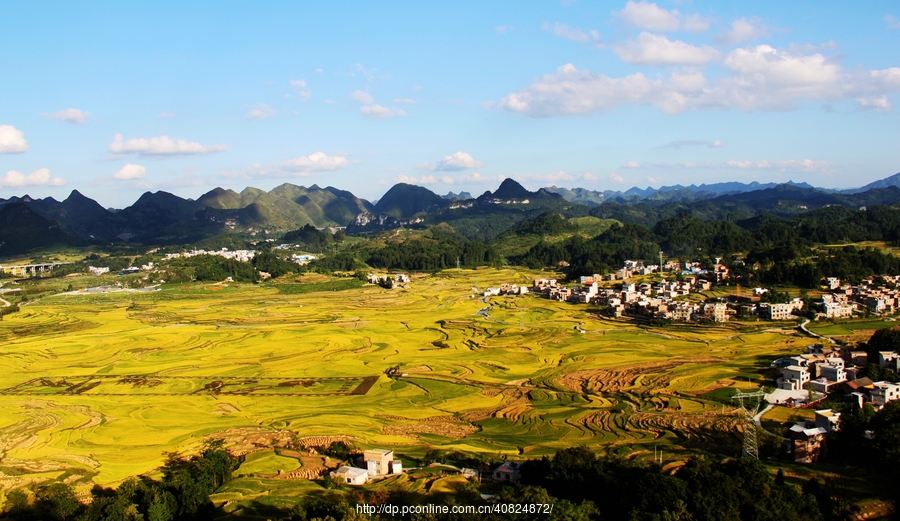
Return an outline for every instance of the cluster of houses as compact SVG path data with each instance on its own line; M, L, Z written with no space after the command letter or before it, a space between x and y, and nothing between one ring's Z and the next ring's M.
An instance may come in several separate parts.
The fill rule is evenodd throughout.
M843 390L851 408L857 409L869 404L879 409L889 402L900 399L900 384L884 381L873 382L870 378L859 377L860 370L869 363L866 352L846 346L826 346L820 344L807 346L807 353L774 361L771 366L783 368L782 376L776 380L778 389L766 396L768 402L792 406L806 402L808 398L819 399L834 391ZM827 434L838 428L840 414L829 409L815 410L815 420L800 422L790 428L790 451L794 461L808 463L816 461L821 453ZM900 355L894 352L878 352L878 365L896 371L900 370Z
M168 260L180 258L187 258L200 255L209 255L222 257L227 259L231 259L243 262L249 262L255 257L255 251L251 250L229 250L225 247L220 250L213 250L209 251L201 249L199 250L193 250L186 252L165 254L165 259Z
M830 292L823 295L819 305L826 318L850 318L855 311L868 311L873 314L893 314L900 308L900 291L894 286L900 278L882 274L879 278L893 286L886 286L876 285L875 278L871 277L856 286L846 283L842 283L837 277L828 277L825 284Z
M486 297L501 295L522 295L527 294L529 290L527 286L520 286L516 284L503 283L498 287L487 287L481 294Z
M866 403L870 403L877 407L881 407L889 401L900 398L900 384L888 382L872 382L869 378L859 377L861 370L869 364L866 351L852 349L848 346L826 346L817 344L807 346L807 353L774 361L772 366L784 368L782 375L777 381L778 389L789 391L812 391L817 393L828 394L840 388L848 392L852 404L860 407ZM878 352L878 365L896 371L900 370L900 355L891 351ZM784 403L790 405L797 401L787 398Z
M403 471L402 463L398 460L394 459L393 451L385 449L374 449L364 451L363 456L363 461L365 468L349 466L341 466L335 471L331 472L331 477L336 480L341 481L349 485L362 485L367 483L371 479L377 479L392 475L401 474Z
M378 285L392 289L398 284L410 282L410 278L407 274L399 273L391 275L380 275L372 273L368 273L366 281L369 283Z
M531 291L545 298L561 301L594 304L608 307L610 315L617 317L627 314L667 320L707 320L724 323L734 312L724 303L711 303L701 304L684 300L676 300L677 297L689 295L693 292L708 290L713 286L711 282L696 275L688 275L681 281L670 281L662 280L654 284L626 282L613 288L600 288L598 282L605 278L596 274L592 276L580 277L578 286L570 287L561 286L555 279L536 279Z
M127 275L141 272L142 271L149 271L153 269L155 265L153 262L149 262L145 265L141 265L139 268L134 266L125 268L117 272L118 275ZM110 272L110 267L102 267L88 266L87 269L92 275L98 276L106 274Z

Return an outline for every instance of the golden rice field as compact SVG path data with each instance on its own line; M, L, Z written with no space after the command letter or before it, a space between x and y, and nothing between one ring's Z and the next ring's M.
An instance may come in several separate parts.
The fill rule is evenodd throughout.
M808 341L792 331L736 324L725 327L675 326L663 329L599 317L590 306L552 302L532 295L483 298L473 290L505 282L527 284L538 274L511 270L463 270L416 278L407 287L388 291L373 285L346 291L293 294L280 292L277 285L171 285L157 292L57 296L30 303L0 323L0 487L7 488L33 480L63 479L76 484L113 484L131 475L151 472L164 461L164 451L194 451L204 437L219 436L244 445L247 452L297 438L350 436L359 446L392 447L401 454L418 454L425 443L444 449L533 457L580 443L601 450L631 453L665 446L670 452L700 446L717 436L738 446L739 416L712 396L728 398L722 387L752 388L766 382L764 374L770 359L800 351ZM404 376L390 379L384 371L398 364ZM280 460L259 461L261 469Z

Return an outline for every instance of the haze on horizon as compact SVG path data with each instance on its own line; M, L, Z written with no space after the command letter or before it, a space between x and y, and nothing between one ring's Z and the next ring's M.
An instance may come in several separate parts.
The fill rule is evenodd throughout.
M320 4L156 3L143 5L79 4L48 2L8 4L0 21L1 67L6 73L0 94L0 195L64 196L74 188L108 206L125 207L146 190L164 190L193 198L215 187L269 189L282 183L331 185L373 200L398 181L422 185L438 193L493 190L507 176L532 189L552 185L600 190L727 181L800 182L831 188L857 187L900 171L898 114L892 108L900 100L900 7L895 2L825 3L815 1L746 3L679 0L594 2L567 0L560 2L467 2L418 4L343 2Z

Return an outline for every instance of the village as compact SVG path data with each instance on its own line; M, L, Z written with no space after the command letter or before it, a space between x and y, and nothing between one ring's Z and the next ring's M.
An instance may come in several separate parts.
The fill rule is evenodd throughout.
M803 298L793 297L782 303L761 302L769 289L755 286L747 296L740 295L740 285L735 286L737 295L698 302L685 297L730 283L730 270L717 260L711 271L702 269L699 263L670 261L664 265L665 271L672 275L674 280L662 279L654 283L628 281L634 277L664 272L659 270L659 265L646 265L639 261L626 261L625 265L615 273L604 275L581 276L576 286L565 286L556 279L535 279L531 287L509 284L486 288L482 296L535 294L544 298L564 302L592 304L606 307L609 315L615 318L627 316L659 320L695 322L726 322L738 316L777 321L792 320L805 306ZM858 314L888 315L897 312L900 307L900 290L896 288L897 277L883 275L865 279L859 284L842 283L838 278L828 276L823 285L826 290L815 303L818 308L817 319L846 319ZM620 280L624 282L610 288L600 287L600 283Z
M877 352L877 361L870 362L865 351L846 346L817 344L807 346L807 353L772 361L772 368L781 368L781 375L776 381L777 388L764 397L770 405L784 405L790 407L809 407L824 400L832 393L842 393L850 411L856 412L868 405L879 411L889 402L900 399L900 384L887 381L874 381L859 374L871 363L877 363L880 367L896 372L900 371L900 354L892 351ZM795 462L810 463L817 461L821 455L828 434L838 429L841 413L829 409L815 410L815 420L799 422L790 428L790 451Z

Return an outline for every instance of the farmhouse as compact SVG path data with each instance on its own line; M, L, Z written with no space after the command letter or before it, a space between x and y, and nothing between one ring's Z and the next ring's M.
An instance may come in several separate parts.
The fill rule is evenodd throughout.
M369 474L367 470L348 466L342 466L330 474L332 478L350 485L362 485L367 482Z
M364 451L363 458L366 464L367 470L369 476L382 476L402 473L402 466L400 460L394 460L393 451L385 449L374 449Z
M518 481L520 477L520 465L514 462L506 461L494 470L493 475L493 479L496 481Z
M821 427L811 427L806 423L798 423L790 428L790 450L793 461L801 463L812 463L818 461L821 451L824 446L827 431Z
M795 424L790 430L790 448L792 457L795 462L810 463L817 461L820 457L825 444L827 434L839 428L841 414L830 409L816 410L814 422L807 421Z

